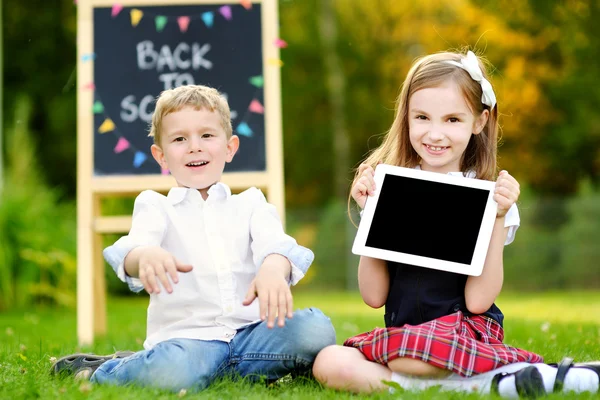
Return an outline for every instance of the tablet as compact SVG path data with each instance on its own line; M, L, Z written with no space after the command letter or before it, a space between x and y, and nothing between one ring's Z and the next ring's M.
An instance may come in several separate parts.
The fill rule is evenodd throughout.
M375 182L376 188L374 196L368 197L353 245L352 253L416 266L475 276L481 275L497 213L497 204L493 199L495 182L406 168L383 164L379 164L375 169Z

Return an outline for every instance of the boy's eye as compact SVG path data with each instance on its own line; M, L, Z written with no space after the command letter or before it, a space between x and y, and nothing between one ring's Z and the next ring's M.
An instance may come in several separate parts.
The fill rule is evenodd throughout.
M201 136L204 138L208 138L213 136L213 134L209 133L205 133Z
M176 142L180 142L185 140L185 138L183 137L177 137L172 141Z

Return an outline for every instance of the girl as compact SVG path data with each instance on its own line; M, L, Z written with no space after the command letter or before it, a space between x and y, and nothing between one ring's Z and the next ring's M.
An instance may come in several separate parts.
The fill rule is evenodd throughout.
M396 117L384 141L359 167L349 194L361 208L376 189L374 182L374 166L381 163L487 180L496 180L494 199L498 204L497 215L483 271L480 276L469 276L386 261L362 256L359 263L358 276L360 293L366 304L374 308L385 306L385 327L347 339L343 346L331 346L324 349L317 357L313 370L315 377L326 386L360 392L383 390L390 387L383 381L391 381L405 389L420 389L440 385L443 389L488 392L493 389L506 396L537 395L553 389L557 368L542 363L542 356L503 344L503 314L494 302L503 284L503 247L513 241L519 224L519 214L515 203L519 197L519 183L505 170L496 175L498 109L495 95L482 63L474 53L469 51L466 55L450 52L434 54L418 59L409 71L397 101ZM560 374L574 379L576 369L590 379L588 390L598 389L598 373L586 368L562 368ZM567 391L574 386L559 375ZM420 211L436 213L443 219L443 209Z

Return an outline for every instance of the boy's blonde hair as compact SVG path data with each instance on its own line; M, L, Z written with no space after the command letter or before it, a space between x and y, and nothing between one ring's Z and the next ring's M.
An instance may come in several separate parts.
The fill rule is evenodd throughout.
M493 180L497 174L498 108L497 104L492 108L482 103L482 88L480 83L472 79L467 71L446 61L460 62L467 55L456 52L441 52L418 58L411 67L403 84L396 103L396 115L391 127L380 146L373 151L363 162L375 168L378 163L382 163L411 168L415 168L420 162L420 158L410 143L408 113L409 102L412 94L421 89L438 87L448 81L452 81L457 84L463 95L468 106L475 117L480 116L484 109L490 110L488 120L480 134L472 135L460 164L460 168L463 173L471 170L476 173L476 178L486 180ZM482 60L478 56L478 62L484 78L489 80ZM357 170L352 185L360 178L359 171ZM348 204L350 205L351 195L349 195Z
M155 110L153 114L149 136L154 138L154 143L160 146L161 135L162 131L162 121L165 116L169 114L180 110L189 105L197 110L206 109L212 112L216 112L220 117L222 126L226 134L228 140L232 135L232 129L230 111L227 101L217 89L201 85L186 85L161 92L157 100Z

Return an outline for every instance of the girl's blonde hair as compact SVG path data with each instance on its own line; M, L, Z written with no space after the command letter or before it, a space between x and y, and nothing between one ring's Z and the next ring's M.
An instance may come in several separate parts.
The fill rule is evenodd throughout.
M485 109L489 110L488 121L479 135L472 135L461 161L460 170L464 173L471 170L475 172L477 179L492 180L496 177L497 169L496 161L498 134L498 105L492 109L482 103L482 88L480 84L472 79L468 72L461 68L445 61L451 61L460 62L461 58L467 56L456 52L441 52L418 58L413 64L408 73L396 102L396 115L392 125L380 146L371 152L363 163L375 168L378 163L382 163L411 168L417 167L421 159L412 147L409 136L408 109L410 98L416 91L427 88L438 87L450 80L457 84L473 114L478 117ZM489 80L482 60L478 56L478 62L484 77ZM361 177L357 168L352 185ZM352 198L349 194L349 205Z
M160 142L162 130L162 121L165 116L169 114L180 110L187 106L193 107L196 109L206 109L219 115L222 126L226 134L228 139L232 136L232 129L230 111L227 101L216 89L201 85L187 85L163 91L158 98L152 119L149 136L154 138L154 143L160 146Z

